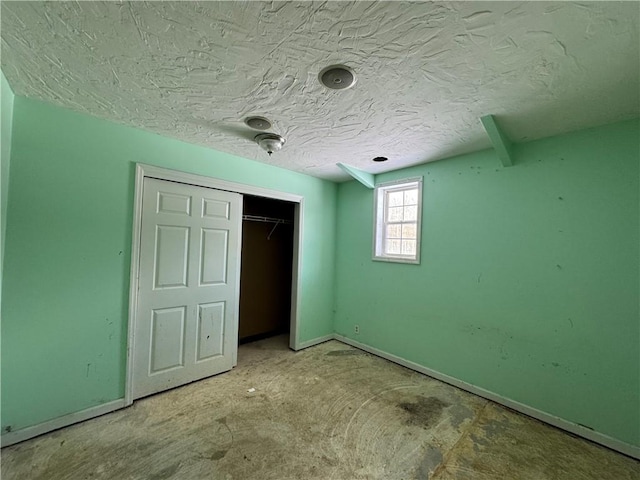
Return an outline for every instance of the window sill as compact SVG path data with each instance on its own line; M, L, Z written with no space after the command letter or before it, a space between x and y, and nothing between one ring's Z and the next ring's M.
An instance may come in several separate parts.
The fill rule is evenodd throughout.
M393 263L411 264L420 265L420 259L418 258L395 257L393 256L373 256L372 259L374 261Z

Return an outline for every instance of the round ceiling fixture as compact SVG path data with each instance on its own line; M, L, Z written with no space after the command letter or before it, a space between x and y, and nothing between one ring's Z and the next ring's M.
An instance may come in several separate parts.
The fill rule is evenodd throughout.
M325 68L320 72L318 77L320 82L327 88L337 90L347 89L353 86L357 81L355 73L351 68L344 65L333 65Z
M277 134L271 133L261 133L256 136L255 140L263 150L264 150L271 156L272 153L280 150L285 143L285 139L281 136Z
M377 162L384 162L388 160L388 159L389 158L380 156L381 157L376 157L372 159L372 161Z
M253 116L251 117L247 117L244 121L245 124L251 128L258 130L267 130L271 128L272 124L267 118L258 116Z

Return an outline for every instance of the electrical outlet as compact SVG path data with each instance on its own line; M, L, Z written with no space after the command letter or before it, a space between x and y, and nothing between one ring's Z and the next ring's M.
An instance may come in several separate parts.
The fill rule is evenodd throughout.
M359 334L360 333L360 329L359 325L354 325L354 332L355 334Z

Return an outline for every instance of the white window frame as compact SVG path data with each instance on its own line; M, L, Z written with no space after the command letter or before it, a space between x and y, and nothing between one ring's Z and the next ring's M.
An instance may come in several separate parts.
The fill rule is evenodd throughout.
M413 264L420 264L421 227L422 207L422 189L423 177L413 177L405 179L377 184L374 191L374 224L373 247L373 260L378 261L404 263ZM415 256L411 255L393 254L385 254L384 249L386 225L385 213L388 208L386 204L387 193L392 191L409 189L417 188L418 192L416 229L416 252Z

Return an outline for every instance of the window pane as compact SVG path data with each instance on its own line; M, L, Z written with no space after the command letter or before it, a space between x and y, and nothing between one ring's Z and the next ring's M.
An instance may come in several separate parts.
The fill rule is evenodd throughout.
M417 189L410 189L412 190L408 190L404 191L404 204L407 205L417 205L418 191Z
M403 207L393 207L388 209L388 219L386 220L393 222L398 221L402 221L403 217Z
M374 254L373 259L383 261L403 263L418 263L420 240L422 233L419 227L422 207L422 178L410 178L405 181L382 183L376 185L374 194L376 207L375 218Z
M388 195L388 206L393 207L398 206L402 206L403 202L403 192L401 191L399 192L390 192Z
M406 221L417 221L417 206L410 206L404 208L404 215L403 220Z
M402 238L405 239L416 239L416 224L403 224L402 227Z
M391 254L400 254L401 252L401 241L399 240L388 240L386 243L387 251L384 253Z
M416 253L416 241L414 240L402 240L402 254L409 255L415 255Z
M397 224L395 225L387 225L386 228L387 228L386 233L386 238L393 238L400 239L402 234L402 225Z

